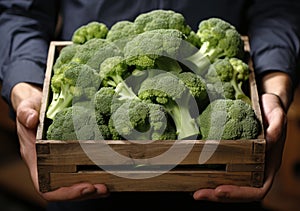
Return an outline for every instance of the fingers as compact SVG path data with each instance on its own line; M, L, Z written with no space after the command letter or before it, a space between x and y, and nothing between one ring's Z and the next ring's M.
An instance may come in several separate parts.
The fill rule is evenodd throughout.
M258 201L262 199L265 195L267 191L264 189L268 187L263 188L259 188L243 187L227 185L224 185L220 186L215 189L203 189L195 192L193 196L195 200L206 200L216 202L230 203L239 202L249 202Z
M97 184L93 185L89 183L79 183L81 184L76 184L72 186L68 187L63 187L51 192L43 193L42 194L43 198L44 198L48 201L62 201L79 200L83 200L90 199L108 197L109 193L105 185L101 184Z

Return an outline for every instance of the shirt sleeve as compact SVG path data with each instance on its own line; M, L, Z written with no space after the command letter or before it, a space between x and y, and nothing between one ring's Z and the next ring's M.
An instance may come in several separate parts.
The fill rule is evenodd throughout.
M55 29L57 9L56 1L41 1L28 0L26 1L10 0L0 2L0 67L0 78L2 82L2 95L7 102L11 105L10 96L12 88L18 83L23 82L38 84L43 84L49 42L53 37Z
M299 60L300 44L299 45L300 25L300 17L299 13L300 9L300 1L296 0L256 0L250 8L248 13L249 27L249 33L248 31L251 49L251 55L255 71L257 75L270 71L283 71L288 73L293 80L295 86L298 80L296 71Z

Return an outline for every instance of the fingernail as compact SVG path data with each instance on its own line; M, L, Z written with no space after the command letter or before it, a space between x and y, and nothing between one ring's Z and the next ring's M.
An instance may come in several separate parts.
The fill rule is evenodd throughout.
M81 195L87 195L92 193L96 191L93 189L88 188L84 188L81 193L83 194Z

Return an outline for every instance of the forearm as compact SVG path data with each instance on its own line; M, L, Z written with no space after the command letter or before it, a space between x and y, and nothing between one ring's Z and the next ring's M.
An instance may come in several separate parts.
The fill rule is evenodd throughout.
M258 89L260 93L260 94L264 94L268 93L269 94L273 94L279 97L283 107L286 112L287 112L291 103L293 99L293 95L294 91L292 80L288 74L284 72L275 71L273 72L265 73L265 74L261 76L258 80Z
M263 83L260 87L262 92L276 93L281 99L286 109L288 108L293 95L291 92L298 82L296 71L298 68L300 53L300 24L300 16L298 12L300 8L300 2L291 0L269 0L263 1L255 0L248 13L249 25L249 29L248 33L251 47L251 56L254 69L259 80Z
M0 18L0 58L0 78L3 82L2 93L1 93L5 100L12 106L10 99L12 93L11 92L14 86L23 82L42 85L44 78L44 74L46 63L47 53L48 47L54 31L56 19L55 14L55 1L50 1L43 5L42 6L43 1L30 1L22 2L12 0L8 2L1 2L0 4L3 9ZM49 10L45 10L47 6Z

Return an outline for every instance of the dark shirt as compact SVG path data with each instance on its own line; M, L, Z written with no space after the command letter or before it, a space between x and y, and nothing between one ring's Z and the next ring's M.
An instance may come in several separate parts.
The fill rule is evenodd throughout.
M12 87L19 82L28 82L38 84L43 84L48 47L51 40L70 40L72 35L76 28L93 20L101 21L110 27L117 21L126 19L133 20L138 14L155 9L171 9L182 13L186 18L187 23L196 31L200 20L212 17L219 17L233 24L241 34L250 36L251 53L257 75L270 70L278 70L287 72L295 79L296 60L299 54L299 29L300 23L298 15L300 8L300 1L296 0L212 0L206 1L184 0L72 0L53 0L49 1L35 0L0 0L0 78L2 82L2 96L10 103L9 97ZM56 30L57 15L60 11L63 22L58 34Z

